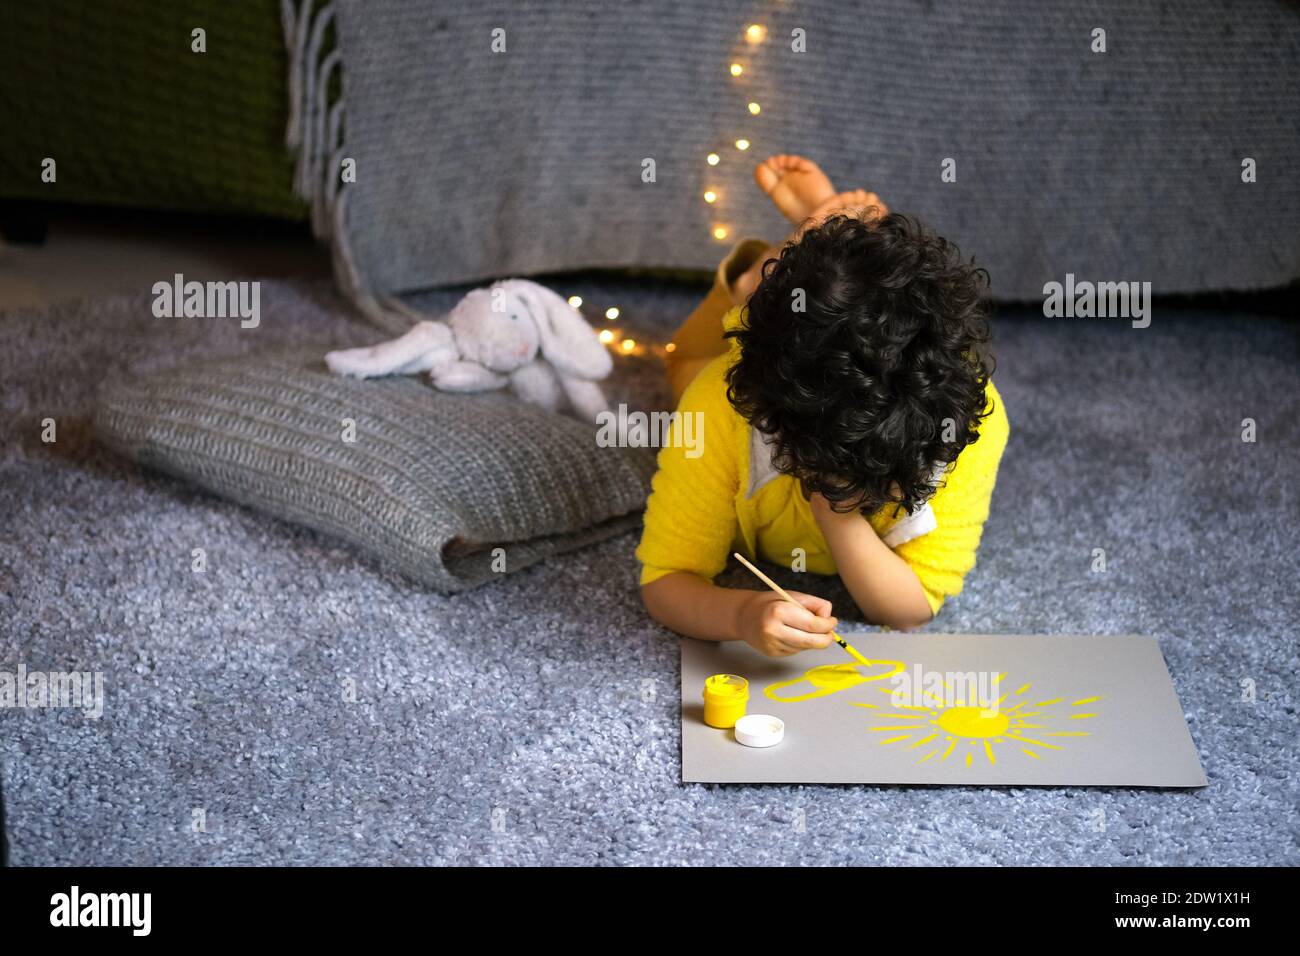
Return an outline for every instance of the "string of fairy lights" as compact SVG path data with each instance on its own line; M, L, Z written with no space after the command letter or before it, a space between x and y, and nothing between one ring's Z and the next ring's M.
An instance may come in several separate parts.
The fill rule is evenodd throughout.
M598 340L619 355L644 355L649 350L661 355L675 350L675 343L669 342L661 346L639 343L616 327L606 326L598 332ZM755 47L765 42L768 35L767 27L753 22L743 30L744 45ZM703 202L712 209L717 209L724 195L718 185L708 184L702 194ZM731 60L726 68L733 79L739 80L746 75L746 58L742 55ZM724 242L730 234L730 226L714 217L709 230L717 242ZM718 151L709 151L705 157L705 165L711 169L719 167L724 158ZM741 135L731 144L738 153L746 153L752 146L751 139ZM745 107L750 118L759 116L762 112L761 104L754 100L748 100ZM604 312L606 322L617 322L622 315L618 306L610 306ZM579 295L570 295L567 302L574 308L581 310L584 301Z

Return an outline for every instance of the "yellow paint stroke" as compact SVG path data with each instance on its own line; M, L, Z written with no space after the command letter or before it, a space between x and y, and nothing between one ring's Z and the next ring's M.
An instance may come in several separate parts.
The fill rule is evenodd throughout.
M902 662L882 660L859 664L824 665L812 668L796 679L768 685L764 692L769 699L786 703L799 702L826 696L865 683L887 679L903 671L905 666ZM802 682L806 683L814 689L793 697L780 696L778 692ZM890 669L878 674L865 675L862 670L867 667L886 667Z
M968 767L973 766L974 748L980 747L990 766L997 766L997 745L1019 743L1021 752L1031 759L1042 760L1042 755L1029 747L1051 750L1065 749L1059 745L1024 735L1025 730L1040 731L1039 737L1089 736L1088 732L1054 731L1049 723L1029 723L1024 717L1050 713L1050 707L1063 702L1065 698L1058 698L1034 705L1043 709L1019 714L1015 707L1001 713L988 707L986 703L973 700L956 705L929 709L928 714L934 718L931 722L947 733L943 744L934 745L939 733L919 739L906 735L908 749L917 750L932 745L919 756L918 765L937 757L942 761L947 759L962 740L969 744L965 762ZM877 712L884 722L878 729L885 731L901 729L906 726L889 721L890 715L896 720L907 716L881 709ZM1072 719L1098 716L1098 714L1063 715Z
M988 711L977 706L949 707L939 715L938 725L943 729L964 738L984 738L997 737L1005 733L1010 723L1010 718L1003 714Z
M936 706L940 708L946 706L946 702L940 697L934 694L934 692L928 689L922 689L923 699L928 699L927 707L932 707Z
M910 714L891 714L889 718L899 720L906 720L928 722L932 723L935 721L927 719L937 714L932 710L924 713Z
M945 706L945 702L943 698L937 696L928 688L921 688L923 698L929 698L929 705L936 705L940 707ZM945 683L945 687L950 691L953 689L953 683L950 681ZM889 693L893 693L892 689Z
M1044 755L1031 748L1060 751L1066 748L1039 738L1088 737L1090 732L1053 730L1054 721L1090 719L1100 716L1098 712L1064 714L1050 709L1067 701L1061 696L1033 703L1023 700L1004 710L1001 706L1011 698L1025 695L1033 685L1028 682L990 702L973 692L951 704L929 689L922 690L923 705L893 703L894 688L879 686L875 688L891 698L889 706L853 701L849 705L867 709L878 722L867 731L894 734L879 741L882 746L905 743L908 750L920 750L918 766L934 759L945 762L964 741L966 767L973 767L975 750L981 749L990 766L998 766L998 747L1018 743L1020 752L1030 759L1041 760ZM768 685L763 692L770 700L786 703L801 702L837 693L857 686L886 680L902 672L907 665L899 661L875 660L860 664L822 665L808 669L801 677ZM1070 708L1102 701L1101 695L1070 700ZM782 693L799 685L805 685L789 696ZM1036 738L1024 735L1026 730L1038 732ZM956 688L952 680L945 683L951 692ZM1007 673L998 673L997 681L1005 680ZM1042 722L1030 723L1028 719L1038 717Z

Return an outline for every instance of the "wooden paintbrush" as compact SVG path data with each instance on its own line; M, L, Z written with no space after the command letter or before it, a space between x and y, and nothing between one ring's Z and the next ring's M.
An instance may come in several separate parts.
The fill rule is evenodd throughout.
M740 554L733 552L733 556L751 571L765 584L785 600L800 607L804 607L752 563ZM872 662L859 653L856 649L841 638L836 632L832 631L831 636L839 646L861 663L870 666Z

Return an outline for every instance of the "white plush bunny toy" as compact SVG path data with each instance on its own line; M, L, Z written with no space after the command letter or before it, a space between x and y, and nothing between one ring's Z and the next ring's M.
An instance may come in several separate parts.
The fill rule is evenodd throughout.
M612 358L582 315L554 291L528 280L506 279L467 294L450 312L446 322L420 321L401 337L372 347L329 352L324 358L331 372L363 378L428 372L435 387L450 392L477 392L510 387L522 400L556 412L568 404L579 419L595 423L598 413L609 409L598 382L612 371Z

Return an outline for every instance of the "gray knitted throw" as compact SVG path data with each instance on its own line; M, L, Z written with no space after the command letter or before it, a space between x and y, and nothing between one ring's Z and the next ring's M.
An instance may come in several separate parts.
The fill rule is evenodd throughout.
M466 396L441 393L415 377L363 381L329 375L316 348L309 352L209 362L146 377L119 380L103 388L96 412L95 431L109 446L139 462L180 477L220 495L353 543L417 580L441 591L458 591L520 569L545 557L608 537L638 524L655 463L649 451L597 447L594 428L498 394Z
M1283 284L1300 272L1300 191L1295 187L1300 142L1300 6L1280 0L1061 3L802 0L782 5L739 0L667 4L566 0L522 4L477 0L413 3L403 0L283 1L285 30L292 56L290 140L299 158L298 189L312 202L318 231L332 237L339 280L380 324L400 328L409 320L386 307L385 296L430 286L589 267L712 268L729 240L744 233L779 239L784 226L750 181L754 160L775 152L803 152L819 161L841 188L870 187L898 210L924 219L990 270L995 297L1041 300L1044 284L1072 274L1090 281L1150 281L1156 294ZM762 43L746 42L746 26L766 27ZM326 97L334 79L341 79L341 98ZM1248 159L1256 181L1242 181Z

